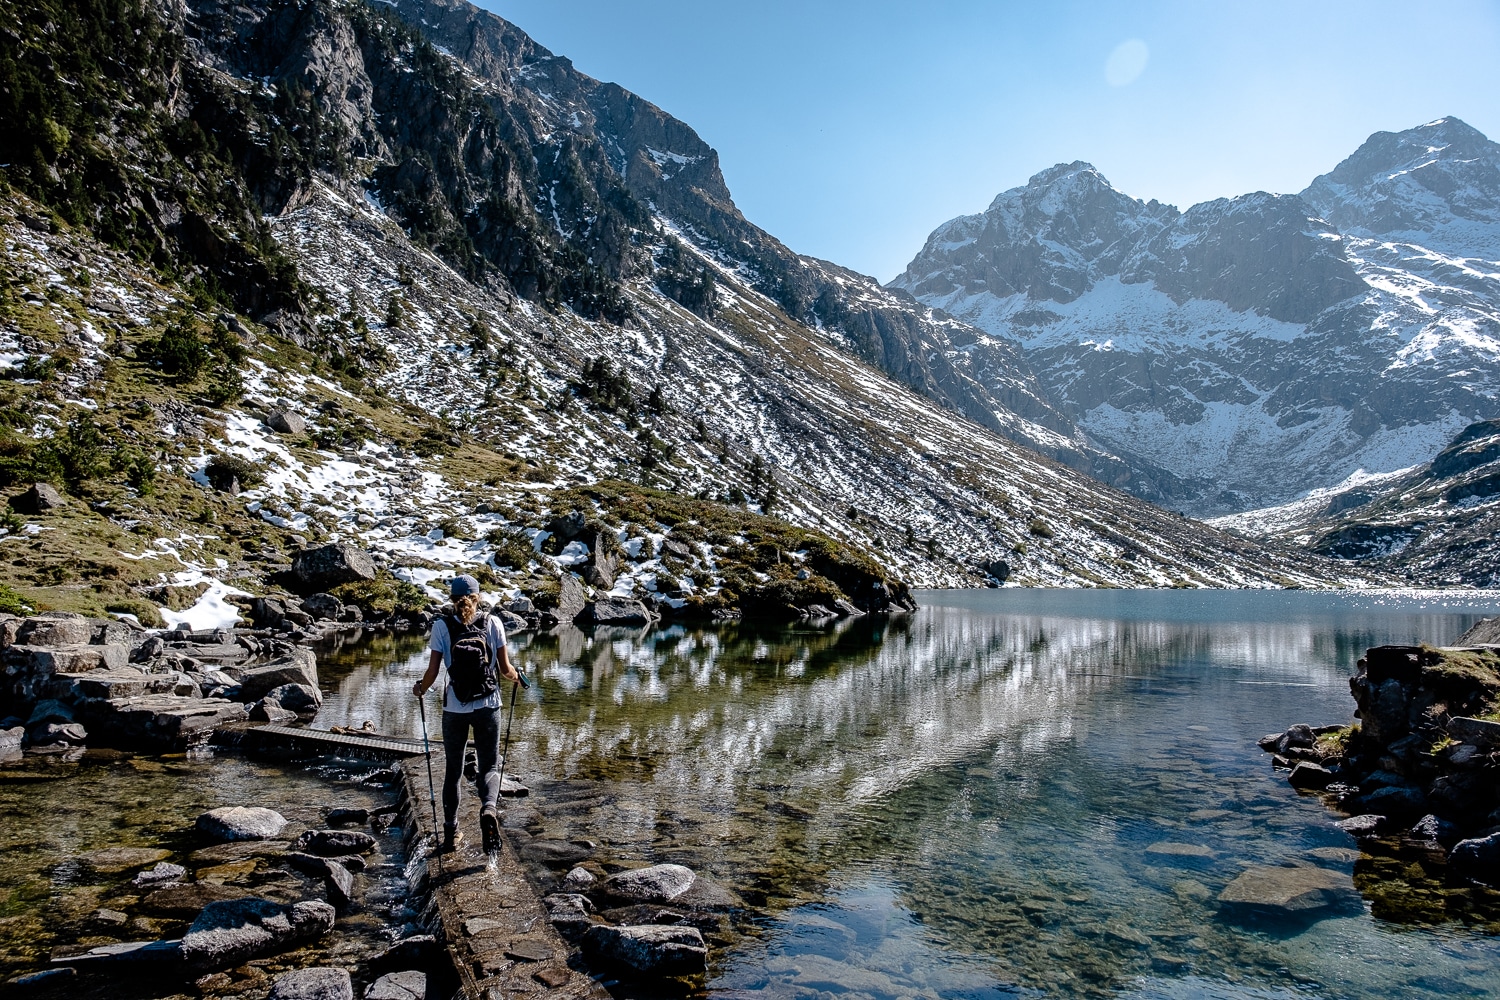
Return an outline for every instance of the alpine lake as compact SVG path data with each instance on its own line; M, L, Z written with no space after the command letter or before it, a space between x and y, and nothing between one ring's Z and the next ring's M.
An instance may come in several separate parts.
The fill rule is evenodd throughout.
M1255 742L1298 721L1319 725L1353 721L1348 679L1365 647L1393 642L1449 643L1477 619L1500 613L1500 592L1071 591L923 591L915 615L784 626L736 625L514 636L511 648L534 682L515 704L507 769L534 792L505 802L513 837L588 842L601 864L681 863L740 895L747 906L714 943L703 995L738 1000L1050 997L1500 997L1500 892L1447 877L1439 857L1362 852L1318 795L1294 791ZM216 804L273 804L295 824L315 825L322 808L391 802L372 764L268 762L213 749L164 758L89 751L0 761L0 977L43 967L53 946L171 932L170 918L101 931L95 914L132 890L82 859L107 847L144 847L191 866L193 817ZM378 636L319 655L326 700L314 723L420 737L422 723L409 687L427 659L421 636ZM383 837L361 903L323 944L286 957L287 964L352 964L412 928L398 836ZM1248 868L1318 867L1351 884L1347 905L1302 915L1249 913L1219 903L1220 891Z

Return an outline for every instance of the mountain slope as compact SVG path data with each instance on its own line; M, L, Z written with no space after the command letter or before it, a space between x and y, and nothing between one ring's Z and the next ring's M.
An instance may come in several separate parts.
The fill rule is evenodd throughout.
M1271 538L1362 566L1379 569L1415 583L1500 588L1500 551L1494 543L1500 528L1500 419L1470 424L1428 464L1380 476L1361 476L1285 505L1215 519L1216 526L1261 538Z
M1276 503L1359 472L1385 472L1424 462L1468 422L1493 414L1500 385L1500 252L1499 148L1459 121L1448 119L1392 136L1381 134L1299 196L1252 194L1178 210L1128 198L1084 162L1056 166L998 197L986 212L940 226L894 286L1022 348L1048 394L1086 433L1166 492L1165 501L1197 513L1220 513ZM1410 227L1430 226L1431 240Z
M5 529L46 565L8 571L29 596L72 605L179 587L212 604L228 591L273 586L297 546L333 539L359 540L399 579L421 587L458 566L478 569L498 592L556 593L558 573L619 544L621 565L601 589L670 603L789 583L801 553L756 514L766 511L876 556L881 572L926 585L974 585L1000 578L1046 584L1322 585L1351 577L1333 562L1281 555L1148 506L945 410L867 362L855 332L861 323L939 342L959 325L835 266L779 255L777 242L748 228L741 248L694 229L718 217L747 228L691 131L634 96L580 76L500 19L457 5L392 7L333 1L223 5L203 0L167 10L164 31L179 55L119 100L139 102L156 128L199 129L222 153L223 181L256 199L294 298L272 310L249 310L247 293L181 244L160 267L128 240L52 213L61 202L45 170L8 173L1 352L9 363L3 474L10 490L49 477L87 501ZM103 198L164 206L179 155L106 133L92 137L89 155L135 164ZM803 280L846 319L820 328L787 311L787 287ZM573 510L595 520L598 534L564 546L557 519ZM696 156L686 208L669 215L667 187ZM1020 409L1033 390L999 353L996 368ZM277 187L250 168L263 158L303 165ZM997 403L995 416L1039 436L1059 432ZM699 511L697 528L661 514L668 495ZM68 570L70 546L88 547L95 570ZM170 231L153 215L136 221L142 231ZM448 16L470 26L456 35L438 22ZM108 32L92 43L112 59Z

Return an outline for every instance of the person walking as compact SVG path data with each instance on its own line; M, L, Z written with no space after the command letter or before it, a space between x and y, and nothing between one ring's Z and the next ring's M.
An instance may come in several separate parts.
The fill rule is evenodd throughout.
M443 699L442 732L446 760L442 796L444 816L443 852L453 851L463 839L456 823L460 798L459 786L469 734L472 730L478 761L476 789L481 801L480 823L483 849L488 853L499 849L500 827L498 807L501 779L498 768L501 703L500 678L517 683L520 677L510 661L503 624L495 615L479 615L479 583L467 573L450 581L453 611L433 622L429 644L430 656L425 675L413 684L413 692L420 700L436 682L440 668L447 669L447 683Z

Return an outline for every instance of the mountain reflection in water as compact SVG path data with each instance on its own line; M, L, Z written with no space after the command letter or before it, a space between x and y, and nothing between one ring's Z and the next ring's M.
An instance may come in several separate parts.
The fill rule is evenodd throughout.
M513 766L543 794L526 831L536 836L595 841L601 860L681 862L743 893L754 916L717 955L709 988L797 996L831 989L877 996L975 996L1037 990L1048 995L1375 996L1493 995L1500 910L1486 890L1449 888L1410 876L1426 923L1398 923L1356 909L1297 924L1229 920L1215 898L1247 866L1310 865L1355 872L1353 845L1318 798L1297 795L1255 746L1257 737L1295 722L1350 722L1347 678L1364 647L1390 641L1449 642L1475 619L1500 610L1497 595L1002 591L924 593L922 610L910 617L787 627L735 626L519 637L517 649L538 682L516 709ZM418 733L415 702L406 692L426 653L414 638L323 660L339 684L319 715L319 725L375 723L383 733Z

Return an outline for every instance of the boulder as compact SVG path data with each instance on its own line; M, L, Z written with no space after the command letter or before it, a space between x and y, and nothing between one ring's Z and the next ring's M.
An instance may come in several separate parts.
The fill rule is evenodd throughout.
M286 825L286 820L278 813L268 808L261 807L227 806L208 811L198 817L195 827L201 834L216 841L268 840L277 836Z
M597 891L610 901L624 904L645 903L668 903L687 892L697 877L691 869L678 864L663 864L616 873L606 878L597 886Z
M326 593L316 593L301 601L301 610L315 619L338 621L344 610L344 605L338 598Z
M52 647L93 644L94 628L91 621L81 616L59 617L52 615L43 615L25 619L17 630L15 644L43 647Z
M556 615L560 622L572 622L583 614L588 602L586 593L579 579L570 573L564 573L560 579L559 599Z
M983 567L985 573L994 578L997 582L1004 583L1011 574L1011 566L1004 560L996 559L986 561Z
M1335 826L1357 838L1362 839L1376 837L1386 825L1388 821L1386 816L1373 814L1363 814L1336 822Z
M88 731L81 723L69 723L42 722L26 728L26 743L33 747L70 746L82 746L88 742Z
M258 700L274 689L290 684L305 686L315 691L319 691L319 683L316 656L312 651L302 647L294 647L288 654L261 666L237 671L241 698L244 702Z
M846 599L842 598L838 598L833 603L833 607L841 617L857 617L866 614Z
M413 970L384 975L377 980L366 991L364 1000L426 1000L427 979L425 973Z
M286 708L277 700L268 697L260 700L249 708L248 717L250 721L278 725L294 722L298 719L298 713Z
M1405 838L1409 843L1429 849L1438 848L1446 848L1457 843L1460 839L1458 827L1453 823L1434 814L1428 814L1417 821L1408 831Z
M337 860L294 850L285 857L286 863L297 870L324 880L329 903L339 910L344 910L353 899L354 880L351 871Z
M65 503L64 499L53 486L45 483L37 483L25 491L10 498L8 503L16 512L35 515L45 513L63 507Z
M607 591L614 587L618 566L616 557L608 551L610 547L604 534L596 534L592 550L592 560L585 573L585 580L592 586Z
M1315 915L1358 899L1349 875L1313 866L1277 867L1257 866L1248 869L1231 881L1219 895L1218 902L1226 909L1281 916Z
M1500 831L1486 836L1459 841L1454 847L1448 859L1450 865L1466 874L1493 879L1496 875L1500 875Z
M375 848L375 840L371 835L356 831L338 830L307 830L293 841L290 849L328 857L351 854L363 854L372 852Z
M264 696L261 702L291 711L298 715L310 715L315 713L322 700L321 692L316 688L303 684L285 684L268 691Z
M507 635L518 633L529 629L530 625L527 620L504 609L497 609L490 612L499 619Z
M354 990L349 971L339 968L306 968L283 973L276 978L266 1000L354 1000Z
M582 948L590 961L624 966L639 974L651 976L672 976L704 972L707 966L707 948L701 934L696 927L673 925L644 925L617 927L596 924L582 938Z
M277 410L268 414L265 419L267 426L280 433L289 434L299 436L306 432L306 422L300 415L284 410Z
M333 928L336 916L333 906L319 901L303 901L287 906L264 899L253 897L210 904L198 915L182 938L182 955L187 964L197 969L210 970L239 965L250 959L294 944L317 939Z
M1288 777L1288 781L1294 788L1319 790L1325 789L1337 779L1337 775L1320 765L1309 762L1301 762L1295 766Z
M531 599L522 594L504 604L502 609L514 615L525 617L534 614L536 609Z
M575 867L566 874L559 888L560 893L568 894L584 892L593 887L597 880L593 873L583 867Z
M11 751L19 748L23 745L25 734L25 727L17 726L8 729L0 730L0 751Z
M1464 743L1488 750L1500 749L1500 722L1466 717L1456 717L1449 720L1446 729L1448 735ZM1500 621L1499 618L1490 621Z
M345 542L336 542L313 548L303 549L293 556L291 571L304 588L310 592L321 591L340 584L372 580L378 575L370 554L364 549Z
M596 625L605 625L629 627L645 626L656 620L655 614L640 601L626 598L604 596L586 606L581 616Z
M1315 742L1315 735L1311 726L1304 724L1298 724L1290 727L1285 734L1286 740L1283 749L1293 747L1312 747Z

